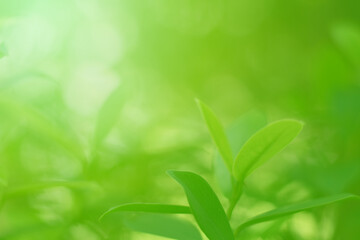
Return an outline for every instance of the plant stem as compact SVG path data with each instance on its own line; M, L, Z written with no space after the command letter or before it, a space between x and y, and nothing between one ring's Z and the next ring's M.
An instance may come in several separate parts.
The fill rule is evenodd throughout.
M237 203L241 196L242 192L242 186L243 184L239 181L235 181L234 187L233 189L233 193L230 200L229 206L227 212L228 219L231 220L232 214L235 207Z

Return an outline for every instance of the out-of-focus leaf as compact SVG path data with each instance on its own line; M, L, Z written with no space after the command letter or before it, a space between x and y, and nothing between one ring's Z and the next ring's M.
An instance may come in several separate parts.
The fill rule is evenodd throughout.
M45 236L50 232L57 232L58 235L61 231L64 231L65 227L63 224L51 226L47 225L43 223L31 223L33 224L28 223L28 224L23 226L19 226L14 229L13 229L3 232L0 233L0 239L12 240L23 239L27 240L32 239L36 239L39 235L41 236Z
M113 207L108 210L101 215L99 219L100 220L107 215L111 213L118 212L146 212L155 213L176 214L191 214L191 210L188 206L170 205L165 204L149 203L131 203L129 204L125 204Z
M311 165L306 165L302 166L303 170L301 173L296 169L291 170L293 175L298 179L303 182L307 184L311 184L313 188L330 195L346 191L346 188L352 184L355 184L357 180L360 175L360 166L357 161L351 161L347 162L339 162L326 166L321 165L317 166ZM304 171L306 174L303 174Z
M7 188L8 183L6 175L5 167L4 164L0 164L0 211L1 209L4 201L4 197L6 186Z
M7 199L23 196L25 195L34 193L41 190L56 187L65 187L73 189L95 189L99 186L97 184L93 182L83 181L76 181L72 182L66 181L50 181L52 182L47 182L41 183L31 184L24 186L14 188L10 188L6 190L5 197Z
M360 125L358 124L360 120L360 111L354 111L354 109L360 109L360 86L354 84L353 86L346 88L340 88L334 91L332 98L331 109L332 116L330 121L334 122L340 126L339 133L344 134L352 134L360 131ZM360 66L360 63L356 66Z
M124 86L121 85L114 90L107 99L99 111L95 129L94 138L94 147L98 147L104 140L114 126L119 116L122 109L123 104L125 100L125 95L126 91L123 90Z
M210 108L199 100L197 99L197 103L205 121L212 138L216 145L220 154L226 165L230 173L232 172L233 158L233 156L232 151L223 127L219 120L218 120L216 116Z
M8 51L6 46L4 42L0 43L0 59L6 56L8 56Z
M5 188L7 184L6 181L0 178L0 210L1 210L4 200L4 198Z
M254 133L260 129L265 126L267 121L265 115L258 111L253 110L243 115L238 119L231 125L226 130L227 137L228 137L231 148L237 152L240 150L243 145ZM231 197L232 187L232 182L231 180L232 176L227 169L219 154L216 154L214 166L215 176L220 188L226 197L229 198Z
M238 233L245 228L255 224L276 219L285 216L289 215L314 208L323 206L341 201L353 198L360 198L359 196L346 193L342 193L344 194L339 194L322 198L311 200L293 204L275 209L261 214L254 217L248 220L243 223L237 228L236 233Z
M264 128L255 133L243 146L235 159L233 173L235 177L240 181L244 180L251 172L268 160L290 143L300 132L303 126L302 122L295 120L285 119L287 120L281 120L270 124Z
M223 239L230 240L234 239L234 237L226 215L220 202L216 195L207 182L203 178L196 174L191 172L179 171L168 171L168 174L172 177L182 186L185 191L190 207L197 222L199 226L206 235L210 240L216 240Z
M187 221L171 216L167 215L151 214L141 214L141 215L130 217L128 217L123 220L125 226L135 231L147 233L173 239L184 240L201 240L202 238L200 233L194 225Z
M54 141L75 157L84 163L85 161L84 153L82 152L82 148L79 142L75 140L74 136L71 137L67 134L61 129L57 127L47 118L35 109L23 103L14 100L4 95L0 95L0 109L4 109L8 113L17 120L25 120L30 129L39 134Z
M360 63L360 30L357 28L353 26L344 24L340 24L333 27L332 32L333 38L340 48L357 67Z

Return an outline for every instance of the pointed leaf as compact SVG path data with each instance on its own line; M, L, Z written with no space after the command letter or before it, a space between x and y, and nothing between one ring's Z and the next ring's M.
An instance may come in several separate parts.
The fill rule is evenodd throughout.
M216 145L220 154L224 161L230 173L231 171L232 173L233 157L233 156L231 148L226 135L223 127L220 122L217 118L216 116L210 108L199 100L196 100L199 108L201 110L202 114L212 138Z
M239 118L225 130L228 137L231 148L237 152L238 152L246 141L257 131L265 126L267 122L265 115L259 111L253 110L247 113L246 113ZM225 164L222 160L218 152L215 158L214 166L215 176L220 188L225 196L230 199L233 188L232 183L232 173L229 173Z
M288 120L281 120L270 124L264 128L255 133L244 145L238 154L236 158L234 163L234 167L233 171L234 177L240 181L244 180L251 172L264 163L280 151L292 141L300 132L304 124L299 121L287 119Z
M334 203L352 198L360 198L359 196L346 193L342 193L344 194L340 194L326 197L297 203L282 207L263 213L252 218L246 221L239 226L236 231L237 233L245 228L255 224L276 219L285 216L289 215L314 208L323 206Z
M201 240L202 238L199 231L194 225L187 221L167 215L151 214L141 214L141 215L130 217L125 218L123 221L125 226L135 231L146 233L173 239L184 240Z
M191 209L196 220L199 226L206 235L210 240L218 240L220 239L233 240L234 238L232 231L225 213L223 208L219 200L216 195L213 191L210 186L203 178L196 174L190 172L180 171L168 171L169 175L175 179L184 189Z
M108 210L101 215L99 219L100 220L107 215L111 213L118 212L146 212L155 213L176 214L191 214L191 210L188 206L170 205L165 204L149 203L131 203L129 204L125 204L113 207Z

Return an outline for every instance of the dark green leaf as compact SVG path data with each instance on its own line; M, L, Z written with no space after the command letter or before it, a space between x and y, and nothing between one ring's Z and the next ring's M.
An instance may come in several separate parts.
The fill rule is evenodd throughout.
M275 209L261 214L254 217L246 221L239 226L236 231L238 233L243 229L252 225L263 222L273 220L278 218L296 213L314 208L323 206L334 203L352 198L360 198L359 196L346 193L342 193L344 194L340 194L312 200L307 201L293 204Z
M203 178L196 174L190 172L180 171L168 171L169 175L173 177L184 189L191 209L196 220L199 226L206 235L210 240L218 240L220 239L233 240L234 238L232 231L225 213L221 204L215 193L213 191L210 186Z

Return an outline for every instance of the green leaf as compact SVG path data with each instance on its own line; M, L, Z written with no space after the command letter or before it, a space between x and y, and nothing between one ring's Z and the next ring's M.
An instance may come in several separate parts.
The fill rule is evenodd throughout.
M233 171L234 177L240 181L244 180L244 179L258 167L264 163L280 151L292 141L300 132L303 126L302 122L295 120L286 119L274 122L270 124L264 128L255 133L243 146L235 159Z
M220 154L224 161L230 173L232 172L233 158L233 156L231 148L226 135L223 127L218 119L211 109L206 105L199 100L197 98L196 100L199 108L207 125L207 126L212 138L216 145Z
M149 203L132 203L128 204L124 204L117 206L111 208L102 214L99 219L100 220L107 215L114 212L146 212L155 213L176 214L191 214L191 210L188 206L170 205L165 204Z
M146 233L173 239L184 240L201 240L202 238L200 233L194 225L187 221L167 215L151 214L142 214L137 216L128 217L123 220L125 226L135 231Z
M239 118L226 129L226 133L228 137L231 148L237 152L238 152L246 141L257 131L266 125L267 121L265 115L259 111L253 110L246 113ZM232 183L232 174L228 171L226 166L218 153L215 158L214 165L215 176L221 190L226 197L230 199L233 188Z
M58 234L62 231L64 231L64 225L60 224L52 225L45 225L42 223L26 223L28 224L21 225L14 228L11 228L0 233L0 239L14 240L19 239L36 239L40 236L46 236L51 232L59 232L56 234Z
M5 110L8 115L16 120L23 121L25 119L29 129L30 129L37 134L55 142L69 153L79 160L84 164L85 164L86 159L80 143L76 138L72 132L68 133L58 126L50 119L44 115L39 111L31 106L25 103L12 99L11 97L1 93L0 98L0 109Z
M318 207L324 206L330 204L345 200L352 198L360 198L359 196L346 193L342 193L344 194L340 194L312 200L302 202L293 204L275 209L261 214L254 217L248 220L243 223L237 228L236 233L238 233L245 228L255 224L276 219L282 217L303 211L312 209Z
M12 198L19 197L46 189L50 188L59 187L65 187L73 189L87 189L94 190L98 188L98 187L97 183L93 182L85 181L76 181L72 182L66 181L50 181L48 182L36 183L23 186L20 187L10 188L5 192L5 198L6 200Z
M190 207L197 222L199 226L205 234L210 240L218 240L220 239L233 240L234 238L232 231L225 213L223 208L219 200L214 192L209 185L203 178L196 174L190 172L180 171L168 171L168 174L172 177L182 186L185 191Z

